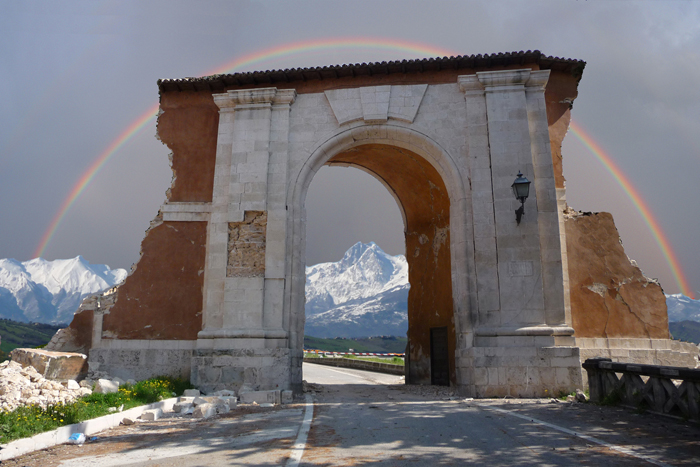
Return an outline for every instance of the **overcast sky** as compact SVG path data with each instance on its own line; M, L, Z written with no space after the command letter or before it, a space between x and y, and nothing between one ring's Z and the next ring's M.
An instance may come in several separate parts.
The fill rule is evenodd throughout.
M464 55L538 49L549 55L581 59L587 62L573 111L574 120L594 138L639 190L667 236L696 295L700 295L700 46L700 2L690 1L435 1L184 1L0 1L0 258L30 259L58 210L82 175L106 148L158 99L157 79L200 76L248 54L302 40L363 37L414 42ZM126 268L137 261L143 232L163 201L171 178L166 147L156 140L153 120L109 159L68 212L43 254L48 260L82 255L91 262ZM308 201L308 264L338 260L353 242L374 240L389 253L403 253L403 229L396 203L376 180L354 169L323 168L311 184ZM651 277L659 278L666 293L678 293L680 288L650 229L616 180L582 144L569 134L564 143L564 166L569 204L582 211L612 211L628 254ZM414 58L421 54L387 48L352 47L334 51L298 53L258 63L244 71Z

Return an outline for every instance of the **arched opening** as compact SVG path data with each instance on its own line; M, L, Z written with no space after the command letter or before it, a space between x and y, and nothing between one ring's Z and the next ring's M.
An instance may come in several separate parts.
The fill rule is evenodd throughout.
M341 151L326 161L326 165L344 165L358 168L376 177L387 188L398 203L404 223L405 251L409 269L408 322L407 382L413 384L456 384L455 359L456 340L452 286L452 275L450 233L450 198L443 179L432 164L411 150L386 144L370 143L351 147Z

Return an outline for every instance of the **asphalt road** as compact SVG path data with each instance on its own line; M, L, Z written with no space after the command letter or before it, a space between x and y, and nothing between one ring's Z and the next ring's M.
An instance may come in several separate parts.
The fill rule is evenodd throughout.
M118 427L99 434L98 441L81 446L59 446L4 462L2 466L78 467L83 466L163 466L192 467L216 465L265 466L281 465L330 466L474 465L609 465L613 466L664 465L700 465L700 426L647 414L637 414L624 409L597 406L590 404L550 403L546 400L466 400L450 393L449 388L405 386L400 377L347 369L304 364L304 378L312 383L306 396L289 405L272 408L240 406L228 414L201 421L176 417Z
M302 465L323 465L422 466L474 464L479 465L602 465L621 466L654 465L700 465L700 428L651 415L634 414L622 409L575 403L551 403L547 400L464 400L453 395L445 388L407 386L393 384L392 377L347 369L306 365L305 378L323 385L324 390L317 395L314 419Z

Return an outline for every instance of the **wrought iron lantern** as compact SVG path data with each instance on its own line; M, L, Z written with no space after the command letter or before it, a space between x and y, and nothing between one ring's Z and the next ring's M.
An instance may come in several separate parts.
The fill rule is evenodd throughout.
M529 190L531 182L519 171L517 177L511 186L514 194L515 198L521 202L521 206L515 211L517 224L519 225L524 214L524 201L528 198L529 194Z

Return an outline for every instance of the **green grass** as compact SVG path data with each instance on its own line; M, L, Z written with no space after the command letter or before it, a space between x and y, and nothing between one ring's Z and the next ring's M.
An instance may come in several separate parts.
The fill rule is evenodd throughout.
M343 354L343 358L359 360L377 362L382 363L386 363L404 366L404 359L400 357L384 358L380 357L366 356L344 355Z
M16 348L35 348L47 344L59 328L65 326L36 323L24 323L6 319L0 319L0 336L2 336L2 341L0 345L0 350L5 354Z
M321 338L309 336L304 336L304 349L310 349L340 352L346 352L352 349L356 352L375 352L404 353L407 342L407 337L384 336L361 338Z
M109 407L118 407L123 404L125 410L134 407L152 403L183 393L185 389L193 388L189 382L169 377L157 377L132 385L125 384L120 387L118 392L109 394L93 394L81 398L70 404L49 406L45 409L35 405L21 407L11 412L0 412L0 443L5 443L17 439L32 436L39 433L109 414Z
M700 322L692 321L682 321L680 322L669 322L669 329L674 339L676 339L687 342L691 342L696 344L700 344Z

